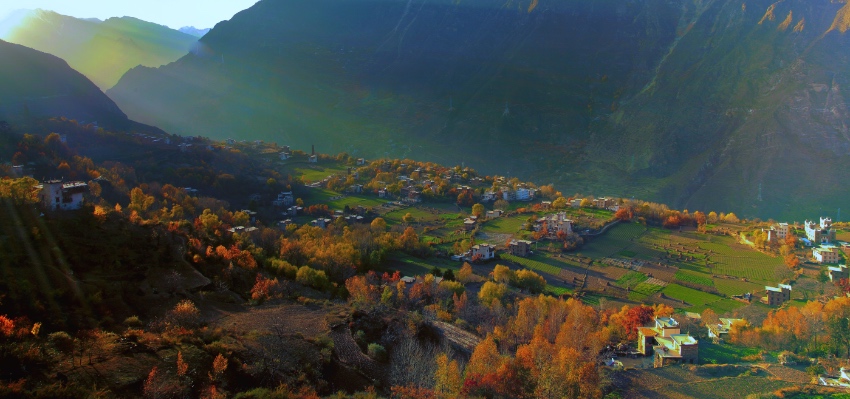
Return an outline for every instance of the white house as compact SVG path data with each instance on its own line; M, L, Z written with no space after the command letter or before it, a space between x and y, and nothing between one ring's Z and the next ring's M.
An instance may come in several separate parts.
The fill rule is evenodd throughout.
M839 262L839 255L838 248L832 247L830 248L817 248L813 249L813 256L815 260L819 263L827 263L831 264Z
M308 160L309 163L317 163L318 161L318 156L316 155L311 155Z
M88 190L87 183L81 182L75 182L63 183L59 180L51 180L43 183L43 184L35 187L40 190L41 203L47 210L70 210L81 209L83 202L83 194Z
M280 160L287 160L290 158L290 154L286 152L282 152L279 154Z
M479 244L472 247L469 253L468 261L475 260L480 260L484 261L492 259L495 257L495 247L489 244Z

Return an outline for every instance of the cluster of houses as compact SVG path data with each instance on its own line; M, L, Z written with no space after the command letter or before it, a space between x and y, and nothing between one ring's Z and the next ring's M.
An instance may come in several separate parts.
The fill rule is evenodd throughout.
M812 243L817 244L827 244L836 240L836 231L832 227L832 219L827 217L820 217L820 223L818 224L813 221L806 220L804 223L805 232L808 240Z
M832 219L828 217L820 217L819 223L807 219L804 223L805 237L800 240L807 246L812 247L812 259L818 263L825 264L837 264L841 259L841 252L850 253L850 243L836 242L836 232L832 226ZM767 235L767 241L774 244L784 242L787 237L792 236L791 226L787 223L776 223L768 229L763 230Z
M554 236L560 234L572 234L572 229L573 221L567 218L566 212L560 212L560 213L548 215L540 218L536 220L533 227L534 231L538 232L543 230L546 235Z
M469 262L474 261L487 261L495 258L495 253L496 249L494 245L486 243L482 244L478 244L474 245L466 252L462 254L452 256L451 259L458 261L465 261Z
M503 185L498 191L490 190L486 191L481 198L482 202L487 202L494 201L501 199L508 201L531 201L535 198L536 190L523 186L517 187L515 190Z
M656 317L652 326L638 328L637 352L645 356L653 355L653 367L661 367L675 363L690 364L698 364L699 342L689 334L682 334L678 322L670 317Z
M340 210L335 210L331 218L318 218L311 221L310 225L314 227L326 228L331 224L338 219L342 219L351 224L368 222L365 216L366 212L366 208L359 206L352 210L351 214L346 215L344 211ZM278 223L284 228L293 222L289 219Z

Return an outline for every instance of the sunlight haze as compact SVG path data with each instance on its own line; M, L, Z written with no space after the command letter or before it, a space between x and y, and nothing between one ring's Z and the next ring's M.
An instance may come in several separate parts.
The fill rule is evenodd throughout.
M106 19L112 17L130 16L147 21L165 25L175 29L187 26L194 26L198 28L211 28L218 22L229 19L236 13L253 5L256 0L182 0L178 1L152 0L143 2L122 0L108 1L83 0L79 1L56 0L24 0L0 3L0 21L12 12L21 9L39 9L50 10L62 14L80 18L91 18Z

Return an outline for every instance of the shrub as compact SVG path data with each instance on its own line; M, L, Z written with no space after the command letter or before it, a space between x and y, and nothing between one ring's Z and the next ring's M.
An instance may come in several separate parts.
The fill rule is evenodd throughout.
M128 327L138 327L142 326L142 323L138 316L132 316L128 317L124 320L123 324Z
M177 328L194 328L200 326L200 312L193 302L190 300L182 300L171 310L166 315L166 322L169 326Z
M385 361L387 357L387 353L384 347L376 343L368 344L368 348L367 352L369 356L377 361L381 362Z
M295 280L298 272L298 268L286 261L278 259L271 259L269 263L269 269L277 275L282 276L290 280Z
M303 266L297 270L296 281L301 284L307 286L320 290L322 290L330 286L330 282L324 271L313 269L307 266Z
M546 286L546 282L544 278L538 274L530 270L521 270L516 273L516 278L515 285L519 288L535 294L543 292Z

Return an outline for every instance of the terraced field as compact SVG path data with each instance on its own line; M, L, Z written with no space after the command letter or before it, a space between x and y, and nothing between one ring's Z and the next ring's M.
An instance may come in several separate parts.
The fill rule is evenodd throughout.
M750 282L739 280L741 279L736 279L714 278L714 287L720 292L729 296L736 295L740 295L748 292L752 292L764 289L764 285L761 285Z
M616 283L619 286L625 288L633 288L647 280L648 278L645 274L637 272L629 272L618 279Z
M714 287L714 282L708 274L684 270L681 269L675 273L675 279L679 281L711 287Z
M642 302L648 297L662 290L664 287L660 285L652 283L647 281L648 282L643 282L634 287L631 292L629 292L628 298L631 300Z
M693 306L707 305L721 300L722 298L716 295L704 292L676 284L670 284L662 291L666 296L684 301Z

